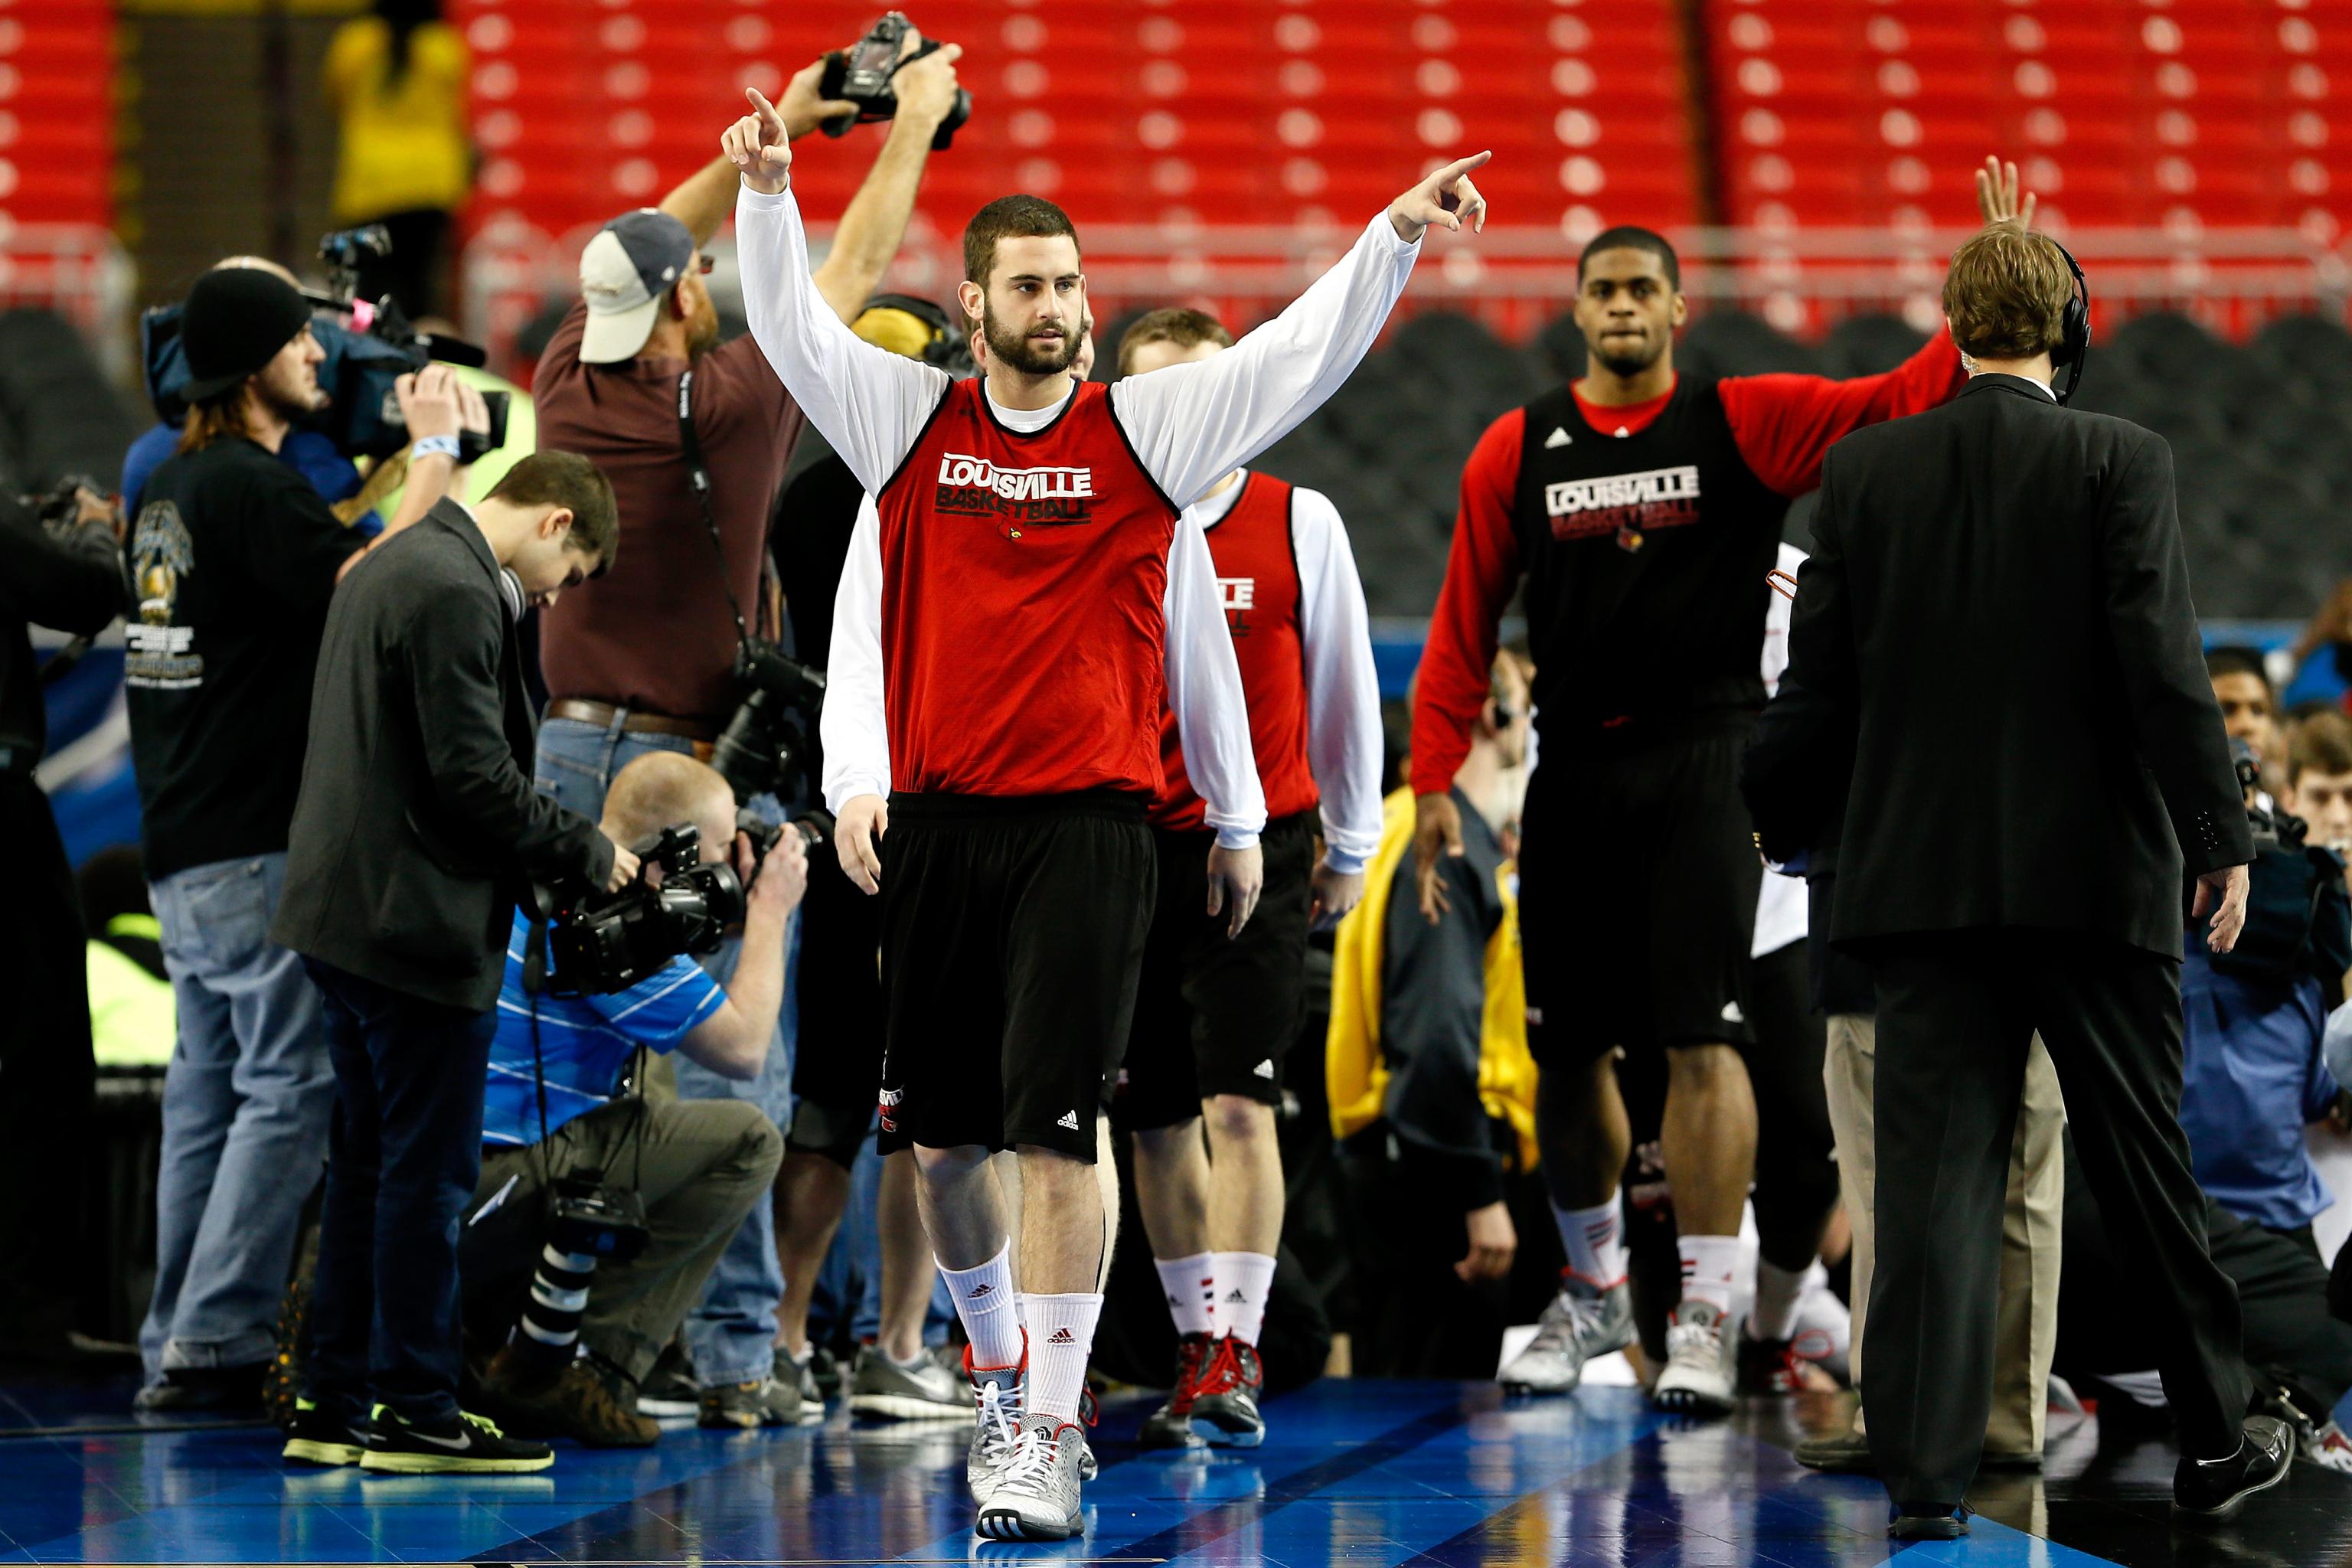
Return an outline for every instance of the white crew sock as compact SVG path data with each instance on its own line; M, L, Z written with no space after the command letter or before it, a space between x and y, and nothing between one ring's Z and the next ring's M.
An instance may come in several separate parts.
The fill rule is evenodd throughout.
M1220 1322L1225 1332L1244 1343L1257 1346L1276 1263L1275 1257L1247 1252L1217 1252L1211 1254Z
M960 1271L940 1267L940 1274L947 1283L971 1345L971 1363L975 1368L1002 1368L1020 1365L1023 1355L1023 1328L1013 1281L1008 1243L995 1257L978 1268Z
M1090 1294L1024 1294L1021 1307L1031 1331L1029 1367L1024 1394L1024 1411L1074 1423L1078 1419L1086 1373L1103 1296Z
M1804 1296L1808 1277L1806 1273L1788 1271L1759 1258L1755 1295L1748 1323L1748 1338L1759 1340L1780 1341L1791 1339L1795 1331L1799 1309Z
M1706 1301L1714 1307L1726 1317L1731 1311L1735 1273L1740 1258L1741 1244L1738 1236L1682 1236L1679 1239L1683 1302Z
M1216 1326L1213 1255L1205 1252L1181 1258L1153 1259L1174 1324L1180 1335L1199 1334L1216 1335Z
M1613 1189L1604 1203L1590 1208L1566 1209L1555 1204L1551 1207L1563 1245L1569 1271L1594 1289L1612 1289L1626 1279L1626 1253L1622 1236L1621 1194Z

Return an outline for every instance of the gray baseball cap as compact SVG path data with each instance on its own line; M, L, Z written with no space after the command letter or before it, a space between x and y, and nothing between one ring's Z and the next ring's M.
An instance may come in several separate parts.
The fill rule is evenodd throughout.
M694 266L695 240L682 221L656 208L640 208L612 220L591 241L581 257L580 285L589 312L579 356L583 363L604 365L636 357L650 336L664 298Z

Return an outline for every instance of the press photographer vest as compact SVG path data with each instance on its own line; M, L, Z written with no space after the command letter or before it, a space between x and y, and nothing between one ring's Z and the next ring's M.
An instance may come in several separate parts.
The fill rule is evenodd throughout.
M1593 428L1565 385L1527 405L1514 512L1537 674L1534 699L1543 733L1564 738L1642 720L1759 708L1764 697L1757 654L1787 500L1769 489L1741 458L1714 380L1685 374L1651 424L1622 438Z
M877 497L882 563L881 642L892 777L898 791L1019 797L1108 787L1150 795L1160 786L1159 733L1165 701L1163 599L1177 511L1140 464L1115 417L1104 384L1085 382L1051 424L1030 435L1004 428L987 407L982 379L953 382L904 462Z
M1310 810L1318 801L1308 763L1305 654L1300 623L1301 586L1291 527L1292 485L1253 471L1244 478L1241 493L1223 517L1205 530L1222 603L1239 665L1255 760L1270 821ZM1205 829L1205 805L1189 783L1174 714L1161 717L1160 752L1164 782L1149 813L1152 826L1179 830Z

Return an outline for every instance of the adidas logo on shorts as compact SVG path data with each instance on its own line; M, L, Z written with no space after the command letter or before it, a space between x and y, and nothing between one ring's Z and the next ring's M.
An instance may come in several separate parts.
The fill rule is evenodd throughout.
M1056 1126L1071 1131L1080 1131L1080 1123L1073 1109L1057 1121Z
M1253 1070L1255 1077L1271 1080L1275 1076L1275 1066L1269 1058L1261 1061Z
M1046 1342L1049 1345L1074 1345L1076 1342L1075 1337L1066 1327L1057 1329Z

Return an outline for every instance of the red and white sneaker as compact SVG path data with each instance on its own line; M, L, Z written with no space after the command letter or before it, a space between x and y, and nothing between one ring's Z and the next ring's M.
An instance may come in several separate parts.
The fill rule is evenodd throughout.
M1190 1429L1194 1436L1212 1446L1254 1447L1263 1443L1265 1429L1259 1405L1264 1382L1262 1363L1255 1348L1229 1335L1218 1340L1196 1385L1190 1415Z
M1139 1446L1149 1448L1183 1448L1198 1441L1192 1433L1191 1419L1200 1380L1212 1357L1215 1342L1207 1333L1188 1333L1178 1341L1176 1379L1169 1399L1142 1423L1138 1437Z

